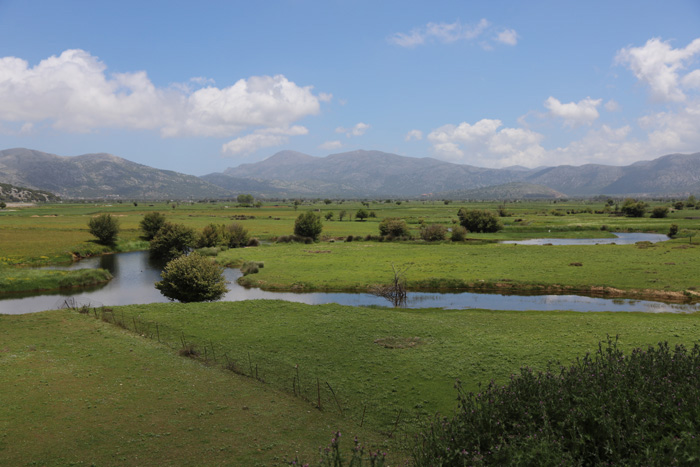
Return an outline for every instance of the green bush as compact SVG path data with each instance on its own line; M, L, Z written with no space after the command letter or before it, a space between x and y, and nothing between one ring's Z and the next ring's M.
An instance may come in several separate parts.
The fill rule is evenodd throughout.
M378 227L379 229L380 235L384 236L401 237L408 237L410 233L408 226L405 220L399 218L391 217L387 217L380 222Z
M443 241L447 232L447 228L443 225L439 224L431 224L427 225L423 225L420 230L420 235L422 239L429 242L438 241Z
M454 226L452 229L451 237L451 241L456 242L460 242L465 240L466 239L467 231L463 226L459 225L460 226Z
M458 212L459 221L461 225L471 232L496 232L504 228L497 216L492 212L484 210L469 210L462 207Z
M660 206L653 209L650 217L653 218L666 218L668 214L669 210L668 207Z
M91 218L88 224L90 233L98 239L98 243L105 245L114 245L116 241L119 230L119 221L114 217L108 214L102 214L98 216Z
M231 248L246 247L250 239L248 230L244 228L241 224L237 223L232 223L226 227L224 236L228 247Z
M214 301L220 299L227 291L222 267L213 261L196 253L184 255L174 259L169 262L162 273L162 280L156 283L155 287L165 296L170 299L186 303L191 302Z
M673 238L678 234L679 230L679 228L677 224L672 224L669 229L669 231L667 234L667 235L669 238Z
M294 230L294 234L298 236L311 238L315 241L317 241L322 231L323 225L320 216L310 211L307 211L299 215L295 221Z
M194 230L181 224L176 224L165 222L156 235L150 242L150 253L153 257L166 260L170 260L187 253L196 245L196 234Z
M525 368L506 385L491 383L478 393L464 394L458 386L459 411L452 418L438 418L422 432L414 446L414 465L691 465L696 463L700 449L700 347L697 343L690 351L679 345L672 349L665 342L645 350L637 349L626 355L618 349L616 341L608 340L607 345L600 344L597 353L579 359L569 367L538 372Z
M625 199L621 208L621 212L628 217L643 217L646 211L647 205L646 203L630 198Z
M142 238L149 241L153 239L156 235L160 229L166 222L166 216L158 212L150 212L145 214L139 225L141 230L143 233Z
M215 247L222 243L222 227L215 224L209 224L203 228L198 237L197 244L197 248Z
M363 208L361 208L356 212L355 216L357 220L364 221L368 216L369 218L369 214L367 210Z

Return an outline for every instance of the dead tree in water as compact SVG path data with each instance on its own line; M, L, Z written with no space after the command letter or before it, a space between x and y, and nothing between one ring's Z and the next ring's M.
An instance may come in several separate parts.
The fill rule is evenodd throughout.
M407 299L406 283L405 274L408 269L408 266L402 270L397 268L392 263L392 268L394 275L392 283L384 285L375 285L370 288L369 292L374 295L384 298L391 302L394 307L405 306Z

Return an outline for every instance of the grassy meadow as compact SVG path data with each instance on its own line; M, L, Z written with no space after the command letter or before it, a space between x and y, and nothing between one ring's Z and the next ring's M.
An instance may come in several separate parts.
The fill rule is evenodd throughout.
M523 366L544 370L551 361L565 365L595 349L609 336L618 336L624 350L665 341L690 345L700 339L697 315L417 309L298 304L276 301L147 304L92 310L86 315L73 310L48 311L29 315L0 315L0 465L156 465L281 465L296 454L310 463L335 430L342 430L347 450L355 433L366 443L389 450L391 465L402 465L413 437L425 420L437 412L450 414L456 407L455 380L472 392L492 380L504 383ZM63 287L94 279L31 266L66 263L77 257L149 248L140 238L139 223L146 212L162 211L169 221L201 230L205 225L239 223L262 242L260 247L231 249L219 253L217 261L235 266L247 261L265 262L264 269L243 278L242 283L270 289L300 290L359 290L390 281L392 264L405 269L408 286L413 289L506 288L521 290L612 293L661 299L696 299L700 210L672 210L665 219L617 217L603 200L540 201L476 203L432 201L305 202L295 207L291 199L249 208L220 202L49 204L0 210L0 293ZM469 234L465 243L419 241L420 224L455 225L460 207L507 211L500 233ZM678 238L659 244L572 246L501 245L496 241L533 238L610 238L612 231L667 233L672 223L679 226ZM306 210L333 214L333 220L324 220L321 242L310 244L275 243L276 237L293 234L294 218ZM122 229L115 247L98 246L87 230L89 218L105 213L118 217ZM365 241L364 237L378 234L378 223L389 216L406 220L416 240L398 242ZM360 207L375 215L360 223L353 218ZM183 348L194 354L192 359L181 356ZM651 206L672 204L658 201Z

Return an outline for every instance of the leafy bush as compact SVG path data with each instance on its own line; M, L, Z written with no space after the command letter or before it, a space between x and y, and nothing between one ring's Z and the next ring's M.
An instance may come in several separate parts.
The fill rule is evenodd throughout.
M197 247L200 248L210 247L214 247L222 243L222 227L215 224L209 224L203 228L199 235L197 242Z
M423 225L420 231L420 235L422 239L429 242L436 241L443 241L447 232L447 228L443 225L439 224L432 224L428 225Z
M294 234L298 236L311 238L315 241L317 241L322 231L323 225L320 216L311 211L307 211L299 215L295 221L294 230Z
M90 219L88 225L90 233L98 239L98 243L105 245L113 245L116 241L119 230L119 221L114 217L108 214L102 214L98 216Z
M660 206L653 209L650 217L653 218L666 218L668 214L669 210L668 207L667 207Z
M248 231L241 224L237 223L233 223L227 226L226 225L224 236L226 245L230 248L234 248L247 246L250 239Z
M465 394L458 385L459 410L453 418L438 418L425 429L414 446L414 465L689 465L695 463L700 452L700 378L700 347L697 343L690 351L679 344L672 350L666 342L646 350L636 349L626 356L617 347L617 342L609 339L606 346L601 344L594 356L588 354L567 368L536 373L526 367L505 386L491 382L482 392Z
M162 280L154 285L163 295L172 300L177 300L184 303L191 302L213 301L221 298L227 291L222 267L211 260L196 253L184 255L174 259L169 262L162 273Z
M141 230L143 233L142 238L149 241L153 239L156 235L160 229L166 222L166 216L158 212L150 212L145 214L139 225Z
M459 221L461 225L471 232L496 232L504 228L497 216L492 212L484 210L469 210L462 207L458 212Z
M150 242L150 253L153 257L166 260L170 260L187 253L196 245L196 235L194 230L181 224L176 224L165 222L157 234Z
M246 275L258 273L260 268L264 268L264 262L246 261L241 267L240 269L243 275Z
M367 210L363 208L361 208L356 212L355 216L357 220L364 221L368 216L369 218L369 214Z
M643 217L646 211L647 205L646 203L630 198L625 199L621 208L621 212L628 217Z
M667 235L669 238L673 238L678 234L679 230L679 228L677 224L672 224L669 229L669 231L667 234Z
M452 228L451 239L451 241L456 242L460 242L465 240L466 239L467 231L464 227L460 225L461 226L456 226Z
M387 236L398 237L409 236L410 234L408 226L405 220L398 218L392 217L388 217L379 222L379 231L382 236Z

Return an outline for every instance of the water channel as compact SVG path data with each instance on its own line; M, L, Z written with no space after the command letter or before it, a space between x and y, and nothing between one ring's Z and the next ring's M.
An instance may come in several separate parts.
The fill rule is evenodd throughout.
M73 264L67 269L100 267L109 270L114 277L109 283L95 287L26 294L7 294L0 297L0 314L21 314L61 308L67 300L80 305L101 306L111 306L160 302L168 301L153 285L160 277L161 265L151 261L147 252L142 251L89 258ZM583 312L617 311L630 312L660 312L689 313L700 311L700 304L674 304L654 301L623 299L609 299L572 295L511 295L464 292L449 293L411 292L408 296L407 308L429 308L460 309L479 308L497 310L516 310L520 311L535 310L567 310ZM242 273L236 269L226 269L225 274L228 284L229 292L223 297L222 301L234 301L258 299L273 299L310 304L335 303L354 306L389 306L388 302L380 297L364 293L347 293L321 292L307 293L275 292L245 288L235 283Z

